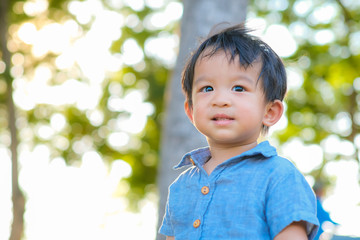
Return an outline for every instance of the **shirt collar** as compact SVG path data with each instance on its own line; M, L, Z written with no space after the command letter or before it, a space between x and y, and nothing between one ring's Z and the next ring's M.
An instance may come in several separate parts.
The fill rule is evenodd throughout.
M174 169L178 169L189 165L203 166L207 160L211 157L211 155L209 147L204 147L206 148L200 148L192 151L184 155L182 159L179 163L178 165L174 166ZM245 152L226 161L227 162L232 162L231 160L235 159L240 160L253 156L259 155L263 155L264 157L269 158L278 154L276 150L273 146L272 147L268 141L264 141L260 143L255 147Z

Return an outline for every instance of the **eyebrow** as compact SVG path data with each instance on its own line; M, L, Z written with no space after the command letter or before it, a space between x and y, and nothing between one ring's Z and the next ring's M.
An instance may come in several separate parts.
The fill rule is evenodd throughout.
M206 80L204 76L202 76L196 79L194 79L193 83L194 85L198 84L203 81L207 81Z
M256 79L254 80L249 78L242 74L239 74L234 77L235 80L233 81L243 81L248 82L248 83L257 85L258 82L261 76L261 73L260 76ZM195 79L194 78L193 84L195 85L200 83L204 81L207 81L212 82L206 79L208 78L205 76L200 76L199 78Z

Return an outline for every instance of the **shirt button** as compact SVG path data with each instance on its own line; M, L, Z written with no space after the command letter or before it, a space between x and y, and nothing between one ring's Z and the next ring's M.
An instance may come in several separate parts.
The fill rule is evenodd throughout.
M203 195L207 195L209 192L209 188L206 186L205 186L201 188L201 191Z
M194 228L198 228L199 227L201 222L200 221L199 219L198 219L194 221L193 226Z

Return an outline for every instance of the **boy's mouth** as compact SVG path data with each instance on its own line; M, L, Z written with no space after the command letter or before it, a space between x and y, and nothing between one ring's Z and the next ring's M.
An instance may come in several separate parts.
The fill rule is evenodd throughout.
M233 120L235 119L225 114L217 114L211 119L214 121L226 121Z

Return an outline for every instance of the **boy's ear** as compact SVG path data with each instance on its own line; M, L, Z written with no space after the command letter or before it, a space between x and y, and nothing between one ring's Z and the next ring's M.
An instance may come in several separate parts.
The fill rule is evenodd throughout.
M264 125L269 127L272 126L279 121L283 113L284 109L283 103L279 100L275 100L275 101L268 103L267 106L263 121L263 123Z
M193 113L192 108L189 104L188 101L185 101L184 105L185 111L186 114L192 123L193 123Z

